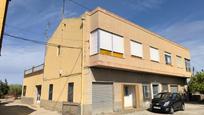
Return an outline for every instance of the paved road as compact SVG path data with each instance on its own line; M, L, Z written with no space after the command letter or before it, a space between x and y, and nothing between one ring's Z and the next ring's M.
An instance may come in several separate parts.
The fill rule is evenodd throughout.
M186 104L186 108L185 111L178 111L173 114L175 115L204 115L204 104ZM129 114L126 115L167 115L169 114L161 113L155 113L151 112L144 110L146 111L141 111Z

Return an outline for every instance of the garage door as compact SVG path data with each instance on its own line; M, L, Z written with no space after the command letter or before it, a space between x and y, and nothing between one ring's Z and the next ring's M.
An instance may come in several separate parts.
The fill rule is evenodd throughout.
M100 113L104 113L113 112L113 84L111 83L97 83L99 82L95 83L94 81L92 88L92 109L93 115L100 114Z

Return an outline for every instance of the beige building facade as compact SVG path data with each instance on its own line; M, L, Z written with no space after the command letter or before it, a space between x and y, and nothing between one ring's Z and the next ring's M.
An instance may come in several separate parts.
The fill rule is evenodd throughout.
M143 109L148 107L150 101L156 93L167 91L170 92L178 92L183 93L186 83L186 79L191 76L190 67L190 54L189 50L156 34L112 13L101 8L97 8L94 10L89 12L85 12L81 17L77 18L64 19L60 24L48 42L46 49L45 63L42 65L25 71L23 85L22 102L37 105L48 109L60 111L63 113L71 113L85 115L120 112Z
M3 38L4 29L5 25L6 17L7 10L9 1L7 0L1 0L0 3L0 52L1 54L1 50Z

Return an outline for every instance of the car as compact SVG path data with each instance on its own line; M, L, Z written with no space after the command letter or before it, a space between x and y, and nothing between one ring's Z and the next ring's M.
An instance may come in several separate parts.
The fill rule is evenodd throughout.
M183 97L178 93L164 92L160 93L159 93L155 95L151 102L150 106L150 110L154 111L163 112L167 112L172 114L176 111L180 110L184 111L185 109L185 105Z

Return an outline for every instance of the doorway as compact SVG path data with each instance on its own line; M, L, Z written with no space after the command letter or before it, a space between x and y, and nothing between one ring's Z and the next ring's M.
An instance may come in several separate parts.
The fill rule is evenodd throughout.
M136 108L136 98L135 93L136 95L135 90L135 86L133 85L124 85L124 92L123 90L124 94L124 108Z
M36 103L39 104L40 103L41 91L41 85L36 85Z

